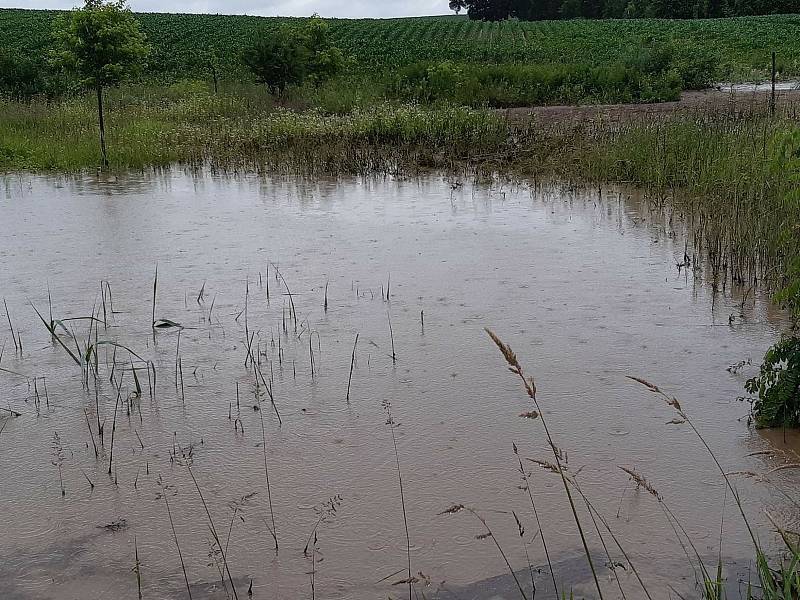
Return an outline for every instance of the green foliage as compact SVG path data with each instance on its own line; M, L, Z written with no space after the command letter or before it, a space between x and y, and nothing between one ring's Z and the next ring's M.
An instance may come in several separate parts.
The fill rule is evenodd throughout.
M144 34L140 32L138 24L123 0L104 2L100 0L87 0L83 8L74 10L56 21L54 32L57 44L53 54L53 62L79 77L82 84L94 88L117 85L126 77L138 72L149 51Z
M343 52L331 42L329 24L316 15L298 25L283 24L276 32L264 31L253 44L243 52L243 62L255 77L257 82L267 85L271 91L282 93L288 85L300 84L307 78L317 86L339 74L344 68L346 61Z
M676 48L676 62L693 62L707 57L720 63L716 76L724 80L747 80L767 75L772 49L777 52L779 71L782 76L800 76L800 16L747 17L727 19L671 21L653 19L588 21L584 20L535 22L509 21L494 23L471 21L463 17L447 16L380 20L349 20L325 19L331 43L355 62L349 73L373 75L417 62L575 64L597 67L626 61L632 49L659 42ZM186 77L207 77L207 70L197 59L200 53L212 48L217 53L223 78L242 80L250 74L241 62L241 51L259 36L279 30L283 25L302 26L304 19L239 16L144 13L135 15L152 48L144 73L149 80L164 82ZM28 57L44 56L50 47L53 20L64 12L0 9L0 45Z
M284 161L297 169L325 169L325 173L367 171L383 167L397 169L399 160L417 162L411 148L444 156L497 151L508 139L507 123L501 116L484 111L453 107L432 110L421 107L380 104L334 116L316 111L297 112L285 109L275 109L266 94L194 93L179 95L173 90L122 87L110 90L109 143L114 146L113 167L122 169L171 164L177 162L245 165L265 161ZM97 165L93 97L74 97L53 104L37 100L27 104L0 100L0 170L76 171Z
M308 21L304 22L302 26L296 29L295 34L302 42L309 52L307 67L308 75L316 85L336 76L343 71L346 63L345 56L341 49L334 45L330 33L330 24L315 14Z
M800 318L800 187L800 130L796 127L775 137L770 147L773 158L770 167L774 176L786 184L781 193L781 212L786 217L775 220L782 226L778 230L778 250L784 263L783 286L776 295L776 300L791 312L795 328ZM786 337L767 351L758 376L747 381L745 386L748 392L756 396L752 407L758 426L800 426L800 337L795 336Z
M293 35L290 29L283 28L277 32L264 34L243 52L243 62L250 70L258 83L264 84L273 92L282 93L288 85L301 83L305 77L308 69L309 53L305 45Z
M756 395L753 407L753 412L757 425L763 427L800 427L800 337L788 336L770 348L766 354L758 376L747 380L745 387L749 393Z
M646 71L642 67L617 64L601 67L588 67L584 65L512 65L460 64L447 61L438 64L418 63L402 68L389 87L389 94L400 99L421 102L436 102L445 101L463 105L501 107L525 106L555 103L593 102L646 102L676 100L681 90L680 76L668 69Z
M532 21L541 20L584 18L592 19L607 18L628 18L651 17L678 19L705 18L750 15L795 13L800 12L800 2L796 0L773 0L766 2L759 0L738 0L734 2L725 2L702 0L641 0L626 2L619 0L454 0L450 5L452 10L457 12L466 7L470 18L475 20L498 21L513 18Z
M783 207L787 216L782 220L781 243L781 251L786 262L784 286L776 296L776 300L791 311L796 326L800 320L800 127L783 133L775 138L772 144L772 152L775 157L771 166L774 173L785 180L789 184L783 194Z
M39 66L33 60L6 49L0 48L0 94L19 100L30 98L40 91L43 87Z
M759 551L756 557L756 567L762 587L758 595L748 590L747 600L796 600L800 595L800 549L795 534L779 529L778 530L785 545L785 559L776 561L777 565L772 566L764 553Z

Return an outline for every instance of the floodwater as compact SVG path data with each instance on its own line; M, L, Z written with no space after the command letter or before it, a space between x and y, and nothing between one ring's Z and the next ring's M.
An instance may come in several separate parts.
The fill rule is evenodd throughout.
M641 376L677 396L727 470L763 473L796 459L779 434L766 438L748 427L742 384L756 367L727 368L760 357L786 325L782 315L760 296L728 289L715 295L702 269L676 268L683 261L684 233L679 216L652 212L644 199L623 191L575 191L446 178L298 180L222 176L177 170L112 178L7 176L0 191L0 291L23 349L17 353L4 315L0 329L0 406L22 414L15 418L0 410L0 597L5 600L137 598L136 554L143 598L187 598L181 557L194 599L235 597L227 582L229 570L240 598L340 598L406 598L407 545L395 452L384 403L391 404L417 597L467 598L520 597L494 541L498 542L529 594L528 553L539 592L552 586L534 515L513 455L553 460L539 420L519 417L533 407L482 328L490 327L512 347L535 384L551 433L583 491L605 517L655 598L670 598L670 585L688 597L697 596L691 567L655 499L633 485L617 466L635 467L656 487L711 565L722 555L731 590L742 588L753 554L734 504L698 440L662 400L625 376ZM594 593L559 476L524 460L558 584L590 598ZM778 549L762 510L790 529L797 527L796 470L780 469L764 480L736 477L745 508L767 549ZM54 320L98 315L107 321L93 328L98 373L83 381L82 370L48 333L30 303L48 318L48 288ZM608 538L614 572L579 497L578 506L607 598L620 594L613 573L632 599L644 595L626 561ZM183 325L151 330L153 280L158 265L156 317ZM91 321L64 321L83 347ZM462 503L485 518L495 540L469 512L440 513ZM141 359L155 364L155 390ZM346 401L355 334L359 337ZM97 421L104 423L104 445L99 445ZM525 528L522 543L512 510ZM269 383L281 425L264 385ZM76 345L60 328L60 340Z
M772 85L770 81L765 82L735 83L721 83L716 85L717 89L728 92L763 92L772 90ZM789 80L776 82L775 87L775 91L788 91L800 89L800 80Z

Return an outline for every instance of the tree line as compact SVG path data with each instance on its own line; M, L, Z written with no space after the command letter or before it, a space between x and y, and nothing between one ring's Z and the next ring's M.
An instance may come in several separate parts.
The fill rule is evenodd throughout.
M800 0L450 0L450 8L458 14L464 9L472 20L498 21L509 19L517 19L527 21L569 19L579 18L594 19L621 18L659 18L682 19L715 18L754 15L800 13Z

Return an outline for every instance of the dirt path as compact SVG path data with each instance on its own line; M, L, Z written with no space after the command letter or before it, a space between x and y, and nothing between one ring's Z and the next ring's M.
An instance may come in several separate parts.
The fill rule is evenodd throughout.
M498 112L513 121L524 121L532 117L541 122L549 122L561 124L576 123L599 118L610 122L672 114L691 114L715 112L758 112L768 110L770 93L762 91L740 91L732 92L716 90L685 91L678 101L650 104L573 105L546 106L499 109ZM776 91L776 108L779 113L787 114L793 117L800 115L800 90Z

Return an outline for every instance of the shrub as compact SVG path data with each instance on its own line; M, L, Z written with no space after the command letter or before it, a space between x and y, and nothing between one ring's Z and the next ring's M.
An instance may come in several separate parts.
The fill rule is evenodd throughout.
M747 381L745 387L748 392L756 395L753 406L753 413L758 427L796 427L800 426L800 337L788 336L770 348L766 354L758 376Z
M471 106L513 107L562 102L618 102L663 101L677 99L681 89L681 79L673 69L651 72L618 63L602 67L591 67L583 65L456 64L451 62L434 63L416 63L400 70L388 88L388 94L403 100L429 103L442 101Z
M315 14L293 33L306 48L308 52L307 70L310 79L317 85L332 78L342 72L347 62L344 53L332 43L330 33L330 24Z
M308 50L300 41L295 38L287 28L282 28L278 32L261 36L256 42L243 52L243 61L253 74L257 82L264 84L274 93L282 93L288 85L301 83L306 75L308 59Z
M33 60L5 49L0 49L0 93L17 100L28 99L44 90L44 84L39 67Z
M341 72L347 62L342 51L333 45L330 39L328 23L315 15L300 26L284 25L275 33L265 33L250 47L243 54L243 62L255 76L258 82L266 84L272 92L282 93L288 85L299 85L307 78L316 85L323 83Z

